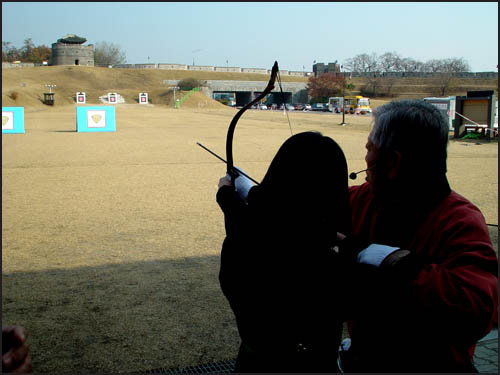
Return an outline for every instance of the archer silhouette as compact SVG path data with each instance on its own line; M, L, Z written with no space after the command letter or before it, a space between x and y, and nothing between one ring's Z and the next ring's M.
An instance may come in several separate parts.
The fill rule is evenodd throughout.
M338 255L333 248L337 242L336 232L350 233L350 212L349 208L346 159L340 147L330 138L316 132L303 132L290 137L279 149L260 185L254 186L244 175L237 176L232 184L229 174L220 179L217 201L224 213L226 234L221 253L220 286L234 313L241 341L235 372L339 372L336 359L342 332L342 321L337 303L340 298Z

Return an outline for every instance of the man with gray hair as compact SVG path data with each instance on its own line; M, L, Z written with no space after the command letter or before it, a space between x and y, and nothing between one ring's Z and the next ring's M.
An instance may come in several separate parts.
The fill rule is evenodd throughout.
M448 126L443 116L433 105L420 100L405 100L386 104L374 112L375 123L366 143L367 176L364 184L349 188L352 213L352 234L343 241L340 252L351 267L347 267L348 289L348 325L351 341L350 350L340 353L344 372L476 372L472 360L476 343L498 323L498 260L492 246L485 220L480 210L464 197L451 190L446 177Z

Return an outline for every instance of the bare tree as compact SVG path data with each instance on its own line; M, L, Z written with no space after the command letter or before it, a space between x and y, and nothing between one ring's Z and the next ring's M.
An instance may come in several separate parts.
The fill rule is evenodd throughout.
M367 78L367 83L364 91L368 94L373 97L377 96L377 89L381 86L383 78L375 75ZM368 89L371 88L371 90Z
M35 47L33 42L32 39L33 38L28 38L24 40L24 45L21 50L23 60L28 60L28 57L32 55Z
M400 71L405 72L421 72L425 69L423 68L424 64L421 62L411 58L404 58L399 61L399 67Z
M437 75L434 80L436 82L437 86L437 91L441 96L445 96L446 92L446 91L455 86L455 78L451 72L438 72Z
M374 72L378 70L378 61L377 56L374 52L370 55L364 53L349 59L347 59L343 65L350 71L361 72Z
M436 59L432 59L425 62L424 67L425 72L429 72L433 73L442 71L442 66L443 64L442 60Z
M470 67L468 63L462 58L448 58L450 59L439 60L440 64L435 79L436 84L437 82L438 91L441 96L445 96L446 92L448 90L456 85L456 78L453 73L466 72L470 71Z
M13 47L11 45L12 43L7 41L3 41L2 44L2 61L7 61L9 60L9 56L11 53Z
M345 70L348 71L355 72L359 71L355 61L354 58L347 58L342 65Z
M115 65L127 62L126 61L126 56L124 51L122 51L121 47L115 44L103 41L103 42L96 43L94 50L94 59L95 65Z
M374 53L370 55L365 53L346 59L343 65L348 71L357 72L414 72L447 73L470 72L470 67L467 61L462 58L432 59L425 62L425 63L412 58L404 58L400 56L395 52L387 52L379 57Z
M391 92L392 88L398 79L395 77L386 76L387 77L383 77L382 82L383 86L386 88L386 92L387 96L391 97Z
M378 64L382 72L391 72L398 71L399 65L401 59L397 53L395 52L387 52L385 53L379 57L379 62Z
M468 72L471 70L469 64L462 58L450 58L442 61L442 70L445 72Z

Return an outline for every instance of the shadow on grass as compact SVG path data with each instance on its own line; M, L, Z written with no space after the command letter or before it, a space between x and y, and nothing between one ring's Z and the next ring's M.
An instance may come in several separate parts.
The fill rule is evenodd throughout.
M239 339L232 313L220 289L218 281L219 256L174 260L162 260L69 269L57 269L40 272L17 272L3 275L2 300L3 324L22 324L28 329L34 372L94 373L99 372L144 372L153 368L181 368L195 364L215 362L228 358L235 358L239 343Z

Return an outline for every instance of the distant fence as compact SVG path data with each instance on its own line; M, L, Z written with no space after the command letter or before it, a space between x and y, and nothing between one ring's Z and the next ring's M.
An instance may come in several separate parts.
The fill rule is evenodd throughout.
M142 69L155 69L176 70L199 71L242 73L249 73L270 75L271 71L270 69L258 68L225 67L211 66L195 65L173 64L164 64L160 63L158 64L119 64L112 67L115 68ZM306 77L313 75L313 72L298 71L280 70L280 75Z
M271 73L271 69L251 68L229 67L206 66L202 66L178 64L121 64L112 67L117 68L144 69L155 69L178 70L205 71L227 72L244 73L264 74L268 75ZM346 72L344 74L353 77L404 77L431 78L442 76L449 73L433 72ZM460 78L498 78L498 72L459 72L455 73L451 73L453 77ZM313 75L313 72L280 70L280 75L285 76L289 76L308 77Z
M17 68L33 67L36 65L33 63L16 63L2 62L2 69ZM39 64L40 66L42 65L40 64Z
M271 69L255 68L225 67L211 66L160 63L146 64L119 64L111 67L115 68L142 69L152 69L175 70L223 72L240 73L271 74ZM455 73L427 72L345 72L343 73L336 73L352 77L363 77L367 78L376 77L397 77L434 78L450 74L454 77L459 78L498 79L498 72L459 72ZM308 77L313 75L313 72L298 71L280 70L280 75L287 76ZM11 68L19 68L39 66L41 64L27 63L15 63L2 62L2 69ZM97 66L105 66L103 65L96 65Z
M455 72L451 73L435 72L346 72L343 74L355 77L364 77L368 78L373 77L397 77L399 78L404 77L427 78L435 78L450 75L456 78L491 78L495 79L498 78L498 72Z

